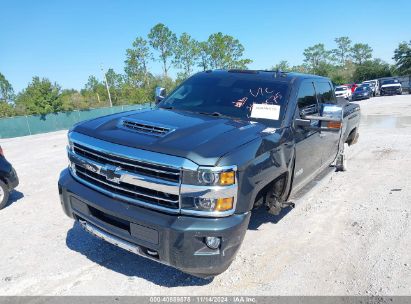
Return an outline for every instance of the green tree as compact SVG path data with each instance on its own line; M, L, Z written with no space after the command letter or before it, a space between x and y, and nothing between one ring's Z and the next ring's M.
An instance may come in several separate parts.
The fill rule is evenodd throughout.
M150 85L147 85L143 87L137 87L132 84L129 82L124 83L121 90L123 99L121 101L122 104L133 104L146 103L150 101L150 100L154 100L154 89L153 84L155 84L154 80L150 78Z
M310 67L306 64L302 64L300 65L292 66L289 71L291 72L304 73L310 73Z
M372 57L372 48L367 44L359 43L355 43L357 44L354 44L351 50L351 56L353 59L354 63L361 65L362 64L366 61L371 59Z
M173 57L176 43L177 43L177 37L168 27L161 23L159 23L153 27L150 31L148 35L150 45L157 51L161 54L159 56L162 63L163 67L164 76L168 77L167 76L169 68L169 59Z
M355 71L357 67L357 65L356 65L350 61L347 61L343 67L337 67L330 71L329 75L328 75L334 83L339 84L353 83L353 76Z
M279 63L272 67L272 71L273 70L279 71L277 70L286 71L290 71L291 69L290 65L289 65L288 61L284 60L281 60Z
M316 75L327 77L331 77L329 76L335 71L336 67L331 64L327 62L320 62L315 68L311 69L311 73L315 74Z
M210 68L215 69L242 69L246 68L248 64L252 62L252 60L243 58L244 48L240 41L229 35L225 35L219 32L209 36L207 43L207 48Z
M204 71L209 70L210 68L211 63L209 47L207 41L202 41L204 42L199 42L199 59L198 66Z
M187 78L193 73L193 69L197 62L199 58L200 50L199 42L194 39L187 33L183 33L179 38L175 50L175 56L173 62L174 66L182 70L179 78Z
M0 74L0 102L4 102L7 103L13 100L14 96L14 91L11 84L9 82L1 72Z
M55 83L51 83L46 77L41 79L36 75L29 84L22 92L17 95L16 100L16 106L20 106L24 108L27 114L40 114L42 115L54 112L62 111L62 103L59 97L61 89L59 85Z
M304 61L310 68L314 70L320 68L320 65L327 63L330 58L330 51L326 51L324 44L320 43L313 46L309 47L304 50L303 54L305 58Z
M116 105L120 103L121 102L122 94L122 88L124 81L124 76L120 74L117 74L114 70L110 68L106 73L106 77L109 88L111 95L113 104Z
M13 106L6 102L0 102L0 118L5 117L11 117L16 115L16 112Z
M91 102L86 100L86 99L81 93L76 90L72 89L67 89L62 91L59 97L60 103L61 101L62 106L61 106L63 111L69 111L87 109L94 106Z
M354 81L359 82L365 81L366 80L375 79L379 78L392 76L390 65L380 59L376 59L372 60L369 60L364 62L360 65L357 66L353 77L354 77Z
M351 41L349 37L343 36L345 37L340 37L335 39L336 45L337 43L337 48L332 50L332 53L335 59L341 66L345 65L347 60L349 59L352 47L351 46Z
M395 66L397 70L400 75L406 75L411 74L411 40L409 43L403 42L400 43L397 49L395 49L393 58L396 62Z
M105 85L94 76L92 75L90 76L89 76L88 80L83 90L81 90L81 94L89 101L89 103L94 105L98 107L108 106L109 105L108 96Z
M133 43L131 48L126 50L125 70L128 80L133 83L137 86L141 86L145 84L149 79L148 65L149 61L153 59L152 53L151 52L147 41L141 37L137 37Z

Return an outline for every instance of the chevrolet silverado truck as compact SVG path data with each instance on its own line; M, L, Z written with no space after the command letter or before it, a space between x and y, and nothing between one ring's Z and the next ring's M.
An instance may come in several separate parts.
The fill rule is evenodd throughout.
M212 277L225 271L233 261L246 233L252 211L261 206L274 215L290 204L289 197L304 186L326 167L333 165L338 170L345 170L345 148L357 141L360 116L359 105L336 99L332 84L328 78L311 75L275 71L213 70L198 73L186 80L167 96L162 88L156 88L156 106L150 109L120 113L94 119L75 125L68 133L68 168L62 171L58 184L61 203L65 214L76 220L89 233L129 251L199 277Z

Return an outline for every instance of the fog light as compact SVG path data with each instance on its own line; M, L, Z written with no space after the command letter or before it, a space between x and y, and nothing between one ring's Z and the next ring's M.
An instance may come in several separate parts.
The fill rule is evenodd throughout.
M205 198L196 198L195 200L195 204L197 208L203 210L212 211L215 209L216 201L215 199Z
M218 249L221 243L221 239L218 237L206 237L205 240L207 246L211 249Z

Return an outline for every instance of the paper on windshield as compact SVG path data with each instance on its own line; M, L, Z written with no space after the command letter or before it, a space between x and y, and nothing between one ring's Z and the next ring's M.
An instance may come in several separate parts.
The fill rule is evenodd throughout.
M255 103L252 105L251 118L269 119L272 120L278 120L279 118L280 112L280 108L282 108L278 105L266 104L255 104Z

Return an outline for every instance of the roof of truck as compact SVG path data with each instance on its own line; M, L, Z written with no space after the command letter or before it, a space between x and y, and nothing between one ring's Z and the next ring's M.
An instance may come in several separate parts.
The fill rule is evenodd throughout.
M255 78L268 80L269 79L276 79L281 80L286 82L290 82L298 78L302 79L309 78L315 78L329 80L329 78L321 76L309 74L300 73L292 72L285 72L280 70L274 71L276 70L250 70L234 69L229 70L209 70L202 72L197 73L196 75L203 74L211 74L209 73L220 75L226 74L235 75L241 76L247 78Z

